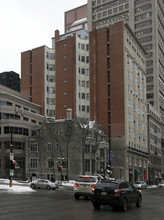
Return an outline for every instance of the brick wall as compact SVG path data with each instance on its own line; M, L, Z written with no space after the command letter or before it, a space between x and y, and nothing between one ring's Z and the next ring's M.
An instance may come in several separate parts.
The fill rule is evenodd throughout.
M56 55L56 119L65 118L66 116L66 112L67 108L71 108L72 110L72 114L73 116L76 111L76 51L76 43L75 36L72 37L64 40L58 41L55 43Z

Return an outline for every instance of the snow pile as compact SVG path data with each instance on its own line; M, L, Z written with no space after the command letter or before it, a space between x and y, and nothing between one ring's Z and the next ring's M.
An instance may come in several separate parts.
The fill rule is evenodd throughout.
M33 190L28 186L22 186L16 185L12 185L12 187L11 187L8 185L1 185L0 183L0 190L2 190L10 192L19 192L17 193L26 192L34 192L34 190Z
M34 192L34 190L30 188L30 184L28 185L24 185L24 183L20 183L14 180L12 182L12 187L10 187L9 183L11 182L7 179L0 179L0 190L6 191L9 192L19 192L17 193L26 192Z

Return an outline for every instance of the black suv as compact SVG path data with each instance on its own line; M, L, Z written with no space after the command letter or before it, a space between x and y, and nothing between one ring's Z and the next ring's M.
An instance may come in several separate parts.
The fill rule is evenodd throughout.
M91 200L93 205L95 209L99 210L101 205L112 205L114 211L119 205L122 209L122 211L127 211L129 203L130 204L136 204L137 207L141 207L142 203L142 197L141 192L137 189L131 184L128 181L120 179L111 180L107 179L104 179L97 183L93 189L92 190L92 196Z

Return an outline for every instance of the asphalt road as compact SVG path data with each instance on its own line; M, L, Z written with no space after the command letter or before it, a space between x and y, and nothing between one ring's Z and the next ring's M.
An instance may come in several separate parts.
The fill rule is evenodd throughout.
M81 198L77 202L74 198L72 189L63 188L58 190L52 191L41 190L35 191L31 193L22 194L18 193L11 193L0 191L0 220L8 220L12 219L17 220L101 220L108 220L106 219L119 220L162 220L164 215L164 188L160 189L148 189L143 191L143 204L142 208L137 208L133 204L125 214L120 210L113 212L111 207L103 207L98 211L94 210L90 200L86 200Z

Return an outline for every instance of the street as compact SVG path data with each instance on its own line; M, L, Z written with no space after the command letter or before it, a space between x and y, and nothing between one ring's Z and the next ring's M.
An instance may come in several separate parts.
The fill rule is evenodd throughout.
M54 191L40 190L35 191L31 193L10 193L0 190L0 219L10 220L11 219L24 220L28 219L29 220L66 220L100 220L98 219L105 220L109 219L118 220L130 219L137 220L149 220L147 219L155 220L159 220L163 219L164 211L163 207L164 201L164 188L158 189L148 189L143 191L143 204L142 208L136 208L135 204L134 206L129 207L128 211L124 213L120 210L113 212L111 207L101 207L100 211L94 210L90 200L86 200L82 198L77 201L74 199L73 192L72 188L66 188L62 188Z

